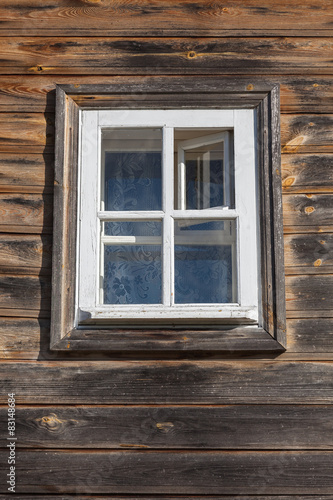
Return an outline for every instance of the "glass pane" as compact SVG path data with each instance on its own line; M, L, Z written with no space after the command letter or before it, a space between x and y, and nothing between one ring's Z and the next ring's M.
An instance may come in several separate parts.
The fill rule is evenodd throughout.
M236 264L236 221L217 221L179 220L175 223L175 304L198 303L231 303L237 301Z
M104 250L104 304L150 304L161 303L162 296L161 259L161 245L125 245L119 246L105 245Z
M103 300L104 304L149 304L162 303L162 257L161 248L162 238L161 233L162 223L158 221L112 221L103 223L104 227L104 235L102 232L102 241L104 245L103 257L104 261Z
M232 146L230 139L232 132L219 131L215 129L214 133L209 133L209 128L200 130L175 130L175 153L177 157L178 172L177 204L177 209L205 209L225 206L234 207L233 195Z
M162 206L161 184L162 172L162 129L114 129L103 131L102 140L102 155L104 178L104 210L111 211L161 210Z
M223 142L208 146L203 146L199 148L194 148L185 152L186 178L186 209L202 209L220 206L224 206L223 177L223 154L224 156Z
M108 236L161 236L161 222L157 221L112 221L104 223L104 234Z

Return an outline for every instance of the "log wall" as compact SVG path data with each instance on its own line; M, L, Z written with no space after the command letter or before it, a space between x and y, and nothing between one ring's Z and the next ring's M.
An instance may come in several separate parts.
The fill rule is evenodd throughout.
M15 392L17 400L17 498L90 498L147 499L211 498L270 500L332 500L333 334L333 177L332 4L327 0L275 0L179 0L2 0L0 10L0 378L3 389L0 410L1 439L0 498L7 498L7 392ZM135 83L140 88L153 78L175 94L186 79L196 78L203 85L217 74L239 83L248 91L255 88L255 82L280 83L281 95L282 184L283 188L288 349L279 356L245 354L238 358L209 353L178 355L178 360L161 353L121 353L116 356L106 353L56 354L49 351L52 242L55 84Z

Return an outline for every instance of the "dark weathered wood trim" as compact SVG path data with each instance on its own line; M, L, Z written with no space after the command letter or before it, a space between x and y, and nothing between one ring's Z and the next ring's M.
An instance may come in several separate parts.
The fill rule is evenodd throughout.
M255 328L236 326L227 330L191 330L162 328L157 330L113 329L101 326L97 329L86 329L74 328L76 233L78 126L79 109L108 108L116 107L145 109L160 106L162 97L168 107L179 107L181 94L185 95L182 107L196 108L200 92L195 83L186 82L186 86L175 93L166 91L168 78L161 93L161 83L151 81L144 86L119 84L97 85L58 85L56 93L56 139L54 205L54 235L52 301L51 349L59 351L84 350L115 351L149 351L153 350L166 351L281 352L285 349L285 302L283 257L281 182L279 108L279 87L256 81L245 90L243 84L216 77L213 84L207 83L201 93L206 96L210 94L216 98L205 107L226 108L226 99L231 99L233 108L251 107L257 109L258 135L257 148L259 184L261 238L263 327ZM192 89L196 99L188 99Z
M52 306L51 315L53 319L51 326L51 346L60 341L64 332L68 332L74 325L75 277L75 272L71 272L75 269L76 253L76 231L77 195L78 147L79 109L75 102L58 86L56 100L56 133L54 194L54 226L53 249L52 280Z

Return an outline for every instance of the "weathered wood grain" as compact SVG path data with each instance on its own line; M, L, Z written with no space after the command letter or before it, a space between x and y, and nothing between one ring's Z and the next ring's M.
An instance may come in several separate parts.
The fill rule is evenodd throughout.
M50 232L52 225L52 205L53 197L49 194L9 194L0 194L0 213L1 217L0 230L7 232L34 232L38 233L42 232Z
M36 311L43 310L50 311L50 292L51 287L50 278L45 276L38 277L28 276L14 276L0 275L0 312L2 308L11 310L12 309L31 309Z
M284 235L285 250L284 254L285 258L285 268L287 274L307 274L312 273L314 274L329 273L333 274L333 234L325 234L325 235L313 233L306 234Z
M207 82L212 87L215 81L215 93L227 87L231 91L236 82L238 87L243 87L244 93L250 89L255 93L259 83L261 88L265 85L269 88L278 82L280 86L281 113L333 113L333 92L330 78L322 75L313 77L305 75L253 76L237 75L237 83L233 76L223 75L223 85L221 85L221 78L211 75L202 76L196 75L194 83L191 76L172 76L167 80L158 76L90 76L82 75L78 77L57 75L56 82L62 84L95 85L101 83L110 85L110 93L114 97L130 85L134 87L142 104L145 104L148 89L154 87L157 99L161 93L175 94L185 90L188 85L190 89L188 96L193 92L193 87L195 83L198 92L202 92L207 86ZM0 112L7 112L54 112L55 102L55 79L50 75L20 75L10 76L0 75ZM130 106L135 99L135 93L132 93L128 98Z
M245 32L249 36L263 33L283 36L305 34L309 36L329 33L332 27L332 14L329 2L316 3L312 0L297 0L287 6L280 0L273 4L267 0L261 2L259 7L256 0L232 2L211 2L207 0L184 0L177 2L170 0L139 0L103 1L87 0L83 2L67 1L65 3L49 2L46 6L42 0L17 0L3 2L0 11L2 21L1 28L5 33L27 36L32 34L59 35L66 33L70 35L105 35L120 34L128 37L128 25L131 29L131 35L140 36L149 32L160 35L181 36L194 32L199 36L224 36Z
M305 231L317 232L311 227L316 226L325 226L332 227L333 213L333 194L289 194L283 196L283 220L285 228L289 226L301 228Z
M0 153L0 193L44 193L53 193L53 155L49 154L40 155L16 153L17 154Z
M0 37L1 64L0 74L87 74L87 70L91 74L200 74L305 74L309 75L332 74L333 70L331 55L333 44L331 38L282 38L278 37L254 38L239 37L225 38L147 38L81 37L35 37Z
M328 309L329 310L318 309L320 310L307 310L306 309L299 311L295 310L287 311L286 317L289 319L320 318L332 318L332 311Z
M15 392L17 405L24 404L71 404L113 404L191 404L333 404L333 363L311 362L247 361L166 361L72 361L68 360L64 363L59 361L19 362L3 361L0 365L0 382L7 392ZM5 392L1 396L1 403L6 405L7 398Z
M24 359L36 359L41 355L40 351L47 353L49 344L49 335L50 321L46 319L12 318L6 318L0 317L0 353L1 359L20 357ZM47 357L51 357L50 352Z
M308 319L289 319L287 323L288 333L288 352L301 352L326 353L333 352L333 318L324 318Z
M51 272L51 263L52 241L50 236L37 236L2 234L0 237L0 273L5 274L11 274L12 270L21 273L29 274L29 272L33 274L43 274Z
M177 494L218 494L222 491L228 494L314 494L319 492L330 494L333 486L333 478L331 472L333 464L333 452L249 452L208 452L188 451L181 453L177 452L139 451L103 451L86 452L34 451L18 451L17 458L16 471L18 479L16 489L18 493L34 493L39 494L56 493L122 493ZM1 492L6 493L7 451L0 451L2 461L0 470L1 484Z
M265 196L262 202L261 209L261 225L263 228L268 219L268 207L271 206L272 214L270 224L271 241L267 244L264 237L265 244L267 247L265 259L267 265L273 268L272 280L268 281L268 288L273 293L273 297L268 298L270 292L266 293L266 279L259 285L263 291L262 310L262 315L266 323L268 316L273 313L275 328L269 328L268 332L272 335L284 346L286 346L286 315L285 282L283 278L285 276L284 261L283 226L282 188L281 181L281 143L280 120L280 96L279 87L275 86L264 101L270 100L267 109L269 120L265 119L262 124L264 130L259 131L260 143L268 130L270 138L267 148L263 148L264 164L267 164L264 169L269 175L269 182L271 193L270 197ZM271 260L266 258L272 254ZM267 226L263 231L267 231ZM262 253L261 258L265 257ZM270 319L267 323L271 323ZM267 180L267 173L265 177Z
M332 292L333 288L333 275L307 275L302 276L286 276L286 305L287 311L306 311L309 313L314 310L320 311L325 310L329 311L331 316L333 316L333 296Z
M32 113L0 113L0 127L1 131L0 140L0 152L17 152L18 148L24 148L23 152L47 152L49 149L51 153L54 140L54 118L52 114Z
M105 496L87 495L82 496L77 494L71 495L65 494L67 495L48 495L46 500L105 500ZM282 495L284 496L277 495L271 496L264 495L256 496L258 495L244 496L242 494L242 500L304 500L304 496L294 495L290 496ZM108 500L156 500L156 495L152 496L141 495L139 496L134 495L124 496L123 495L119 496L108 495ZM235 496L223 495L223 497L209 496L210 495L200 496L197 495L193 496L187 495L186 500L220 500L221 497L224 500L235 500ZM333 500L333 495L307 495L305 500ZM166 495L159 495L158 500L184 500L184 496ZM36 500L36 496L25 495L21 496L16 494L14 499L23 500ZM8 496L4 496L0 494L0 499L4 499L8 500Z
M46 500L105 500L105 496L93 495L86 495L82 496L77 494L71 495L65 494L67 495L48 495ZM276 495L272 496L262 495L256 496L258 495L242 496L241 500L304 500L304 496L294 495L291 496L287 495ZM108 500L157 500L156 495L152 496L142 495L139 496L133 495L126 496L122 495L107 495ZM196 496L186 495L186 500L235 500L235 495L223 495L223 497L210 496L210 495L201 496L195 495ZM333 500L333 495L307 495L305 500ZM158 500L184 500L184 496L168 495L158 495ZM15 499L22 500L36 500L36 496L32 496L24 494L23 496L15 494ZM8 500L8 496L4 496L0 494L0 499L4 499Z
M327 115L281 115L281 141L283 153L328 153L333 151L332 147L333 131L333 115L325 114Z
M177 449L271 450L324 449L329 450L333 448L333 406L253 405L248 406L236 405L213 407L137 407L75 407L18 407L16 419L17 448L98 449ZM8 417L7 408L0 408L1 447L6 447L6 440Z
M297 154L284 154L282 157L282 185L284 193L308 193L333 192L333 155L323 154L312 155L310 154L305 155Z

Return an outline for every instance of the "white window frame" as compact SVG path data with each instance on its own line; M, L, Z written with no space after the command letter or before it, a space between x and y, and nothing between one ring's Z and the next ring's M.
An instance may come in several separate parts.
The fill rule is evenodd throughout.
M224 110L209 109L191 110L144 110L134 109L130 110L81 110L81 154L79 181L78 220L78 237L76 325L87 323L109 322L113 324L141 321L155 324L169 322L179 324L184 322L225 324L242 323L260 324L259 310L258 245L258 216L256 176L254 111L250 109ZM178 218L205 219L233 219L237 221L238 239L237 243L238 295L238 303L228 304L197 304L175 305L171 299L173 261L172 260L173 232L172 228L173 220ZM100 222L104 220L141 220L145 218L163 220L163 244L166 257L163 262L163 304L141 305L109 305L100 304ZM160 127L163 131L163 210L158 212L106 212L100 210L101 176L101 129L114 127L121 128L137 127L141 128ZM173 203L174 180L173 153L173 128L218 129L233 130L234 138L235 209L222 207L199 210L174 210Z

